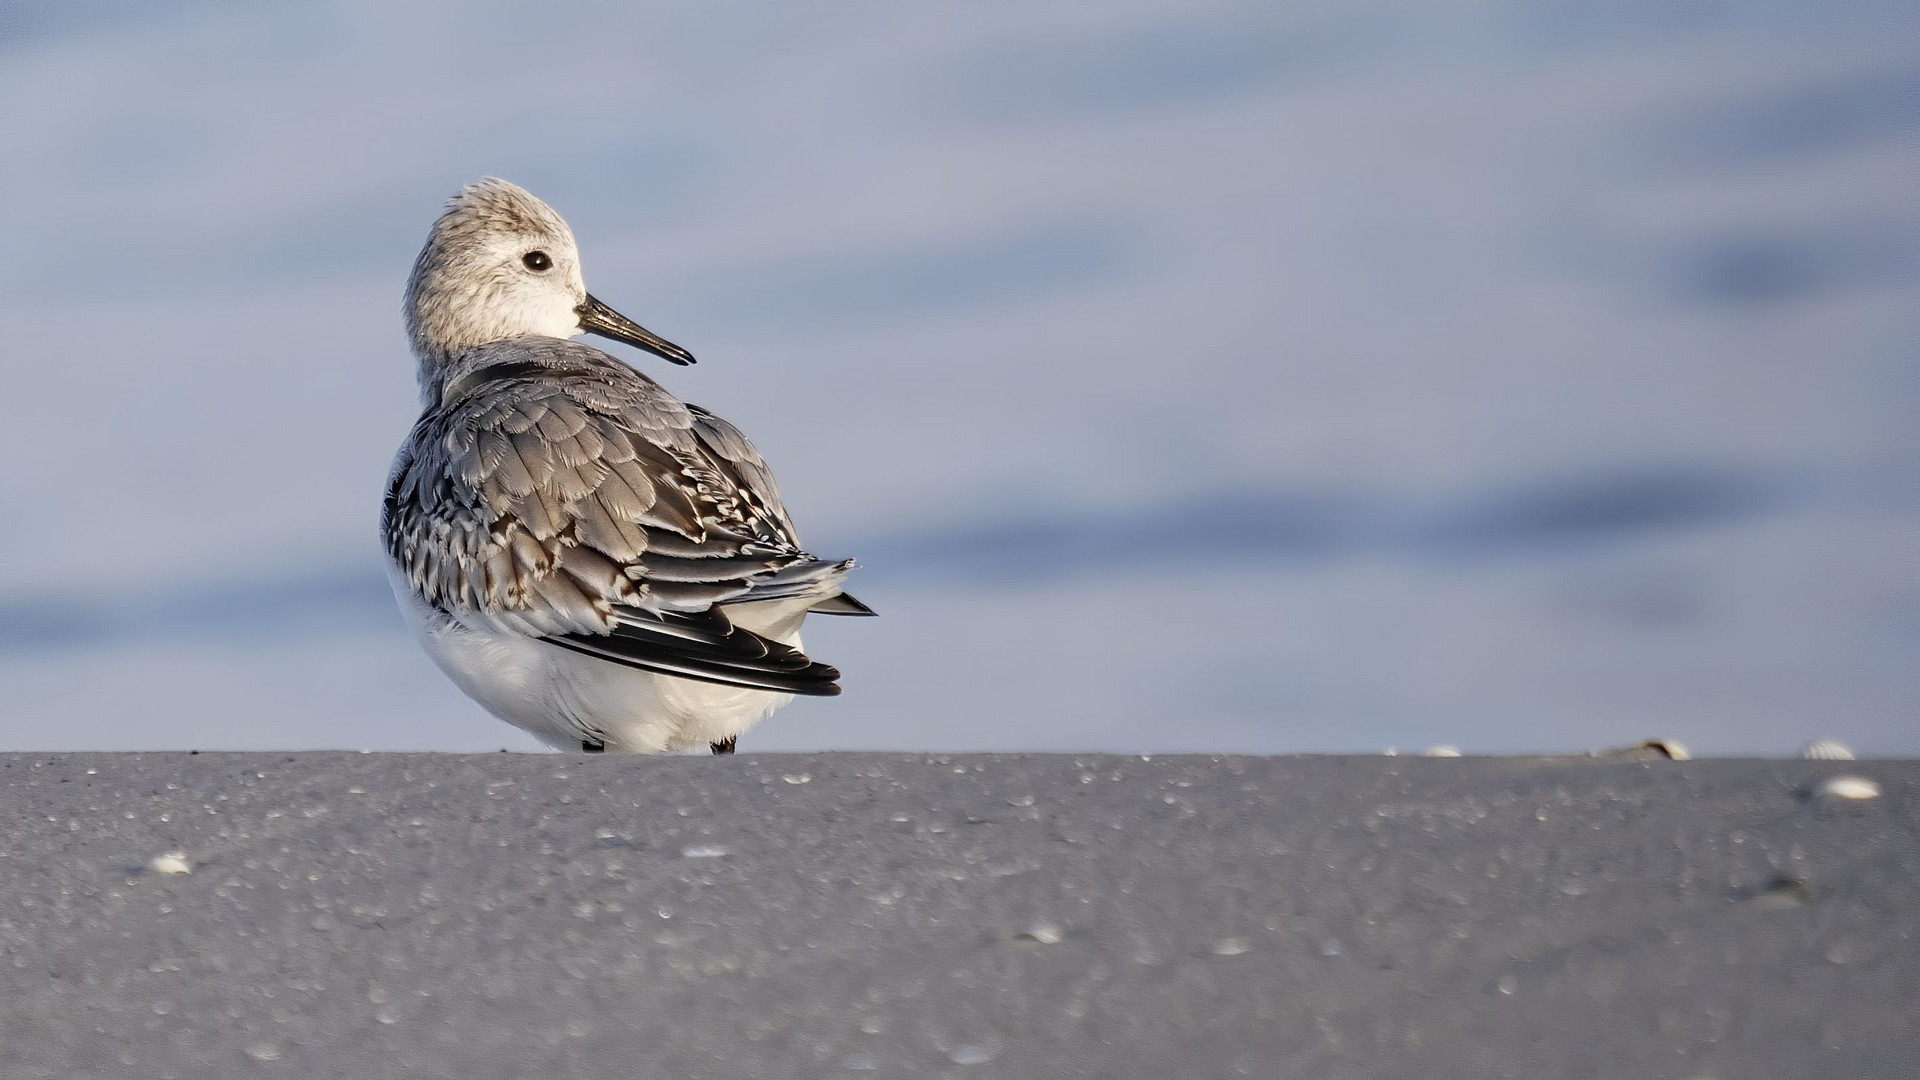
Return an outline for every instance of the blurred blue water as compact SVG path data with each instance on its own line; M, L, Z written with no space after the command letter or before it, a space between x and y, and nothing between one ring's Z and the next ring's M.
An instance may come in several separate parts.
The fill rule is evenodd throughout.
M1676 473L1589 478L1498 494L1458 506L1407 506L1389 500L1273 493L1237 493L1131 510L996 522L960 521L926 532L861 537L862 581L903 588L1019 589L1071 579L1175 579L1198 572L1298 572L1331 560L1371 556L1433 564L1552 556L1646 534L1722 526L1792 506L1785 485L1741 476ZM71 649L114 643L202 638L241 647L262 642L261 628L272 626L270 641L399 625L385 576L360 564L243 579L207 579L108 597L66 594L16 595L0 614L0 654Z
M1880 752L1920 753L1920 441L1920 213L1920 36L1899 4L1813 4L1227 9L1154 2L1017 9L937 2L857 16L746 3L701 6L175 5L16 3L0 14L1 204L17 256L0 262L0 324L13 418L0 435L0 746L16 747L527 746L457 695L403 636L371 535L384 466L415 408L397 314L401 281L440 199L479 174L502 174L541 192L576 226L594 292L702 356L699 368L653 374L756 436L816 550L862 560L858 591L887 621L825 621L809 643L848 674L845 698L795 705L750 745L1291 751L1450 743L1482 751L1576 749L1665 734L1712 752L1784 752L1817 735Z

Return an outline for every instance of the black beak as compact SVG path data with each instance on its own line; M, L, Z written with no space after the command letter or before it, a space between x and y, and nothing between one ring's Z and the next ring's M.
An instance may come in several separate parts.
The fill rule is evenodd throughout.
M644 328L590 295L576 309L582 331L625 343L650 352L678 365L691 365L696 361L689 352Z

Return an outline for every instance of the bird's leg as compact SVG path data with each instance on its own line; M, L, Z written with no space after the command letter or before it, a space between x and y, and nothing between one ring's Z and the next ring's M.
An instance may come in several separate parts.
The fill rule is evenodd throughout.
M593 740L582 740L581 747L583 752L592 754L605 753L605 746L604 742Z
M723 741L710 743L713 755L729 755L735 753L737 736L730 736Z

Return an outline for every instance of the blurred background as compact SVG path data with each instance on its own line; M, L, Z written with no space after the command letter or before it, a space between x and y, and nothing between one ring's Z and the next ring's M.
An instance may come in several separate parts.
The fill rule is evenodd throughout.
M799 701L743 741L743 749L1367 751L1451 743L1469 752L1570 751L1669 736L1707 754L1782 754L1819 735L1880 755L1920 750L1920 20L1907 2L1208 5L1182 2L822 4L189 3L12 0L0 11L1 313L7 417L0 434L0 749L534 748L455 691L406 635L384 582L374 526L388 462L418 410L398 309L409 263L448 194L489 173L527 185L574 225L595 294L701 357L686 371L608 344L676 392L739 423L769 456L811 549L862 560L853 590L885 618L810 623L809 651L845 670L843 698Z

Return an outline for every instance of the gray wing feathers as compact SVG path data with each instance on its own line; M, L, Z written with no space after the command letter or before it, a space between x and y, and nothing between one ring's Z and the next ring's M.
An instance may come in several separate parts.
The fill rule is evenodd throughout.
M766 463L736 428L708 412L682 404L650 380L589 347L570 342L522 341L489 346L449 386L448 399L422 416L394 465L382 521L389 555L423 598L442 610L501 629L541 637L612 634L625 624L706 610L716 604L814 595L832 597L851 563L823 563L801 549Z
M731 424L697 406L686 406L693 421L693 432L712 458L716 458L735 490L739 492L753 514L763 518L783 536L793 537L794 530L780 497L771 471L757 451L741 432Z

